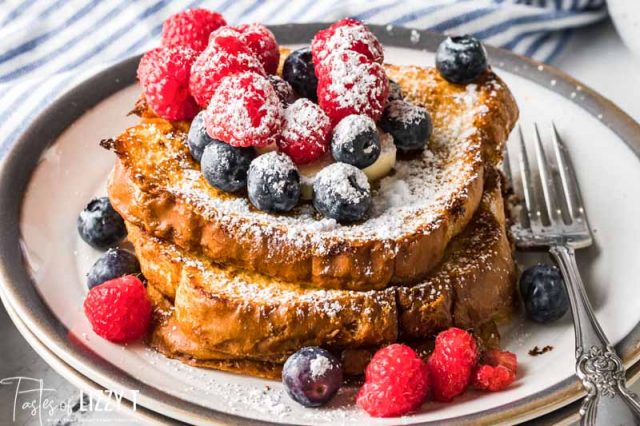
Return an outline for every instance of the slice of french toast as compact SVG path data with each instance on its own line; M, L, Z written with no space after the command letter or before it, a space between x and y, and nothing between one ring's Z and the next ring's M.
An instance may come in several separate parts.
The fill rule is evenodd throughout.
M261 212L251 206L245 194L235 195L219 191L207 184L185 146L188 123L170 122L157 118L141 103L137 111L142 117L141 123L129 129L107 144L117 155L118 159L109 182L108 192L112 205L125 219L151 235L171 242L185 251L205 256L213 260L291 282L307 282L311 286L327 289L363 290L382 289L390 285L409 285L417 282L442 261L448 242L468 224L481 198L485 168L495 166L499 160L502 146L518 115L517 107L506 85L490 71L476 83L464 86L451 84L442 79L435 69L406 66L386 65L387 75L399 83L409 100L422 104L430 111L434 125L434 132L427 149L420 156L396 162L394 173L374 185L371 217L364 222L352 225L341 225L332 220L320 217L309 204L302 204L289 214L277 215Z
M442 263L422 282L413 286L397 286L375 291L331 290L316 289L302 283L293 284L258 274L212 263L209 259L184 251L175 245L149 235L135 225L128 223L129 235L149 284L149 292L157 309L156 321L150 343L161 352L199 365L269 377L277 371L288 355L303 346L318 345L337 351L372 348L396 341L421 341L452 325L478 329L489 323L502 320L510 315L513 304L515 273L511 247L506 235L504 210L498 172L488 168L482 200L469 225L451 241Z

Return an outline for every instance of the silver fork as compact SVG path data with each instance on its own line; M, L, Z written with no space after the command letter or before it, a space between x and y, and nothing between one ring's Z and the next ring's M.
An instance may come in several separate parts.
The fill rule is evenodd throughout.
M538 125L534 124L531 138L524 138L521 126L505 154L504 169L514 186L516 193L524 199L523 214L512 228L517 247L525 249L547 248L561 270L568 293L575 327L576 373L587 393L580 410L582 425L640 425L640 404L635 394L627 389L624 366L599 324L587 296L575 261L575 250L590 246L593 241L575 175L566 149L559 136L555 125L551 125L551 153L542 142ZM533 144L534 165L528 160L526 140Z

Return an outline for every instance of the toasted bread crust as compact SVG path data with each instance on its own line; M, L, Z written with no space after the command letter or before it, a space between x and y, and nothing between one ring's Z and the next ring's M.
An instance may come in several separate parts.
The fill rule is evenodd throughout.
M455 160L465 167L464 182L442 202L442 209L431 215L417 211L416 216L424 215L424 220L403 234L389 238L345 238L335 235L323 239L321 248L313 242L319 233L313 229L291 239L291 230L286 225L268 223L240 217L229 220L229 214L195 205L193 200L168 189L167 176L199 169L190 157L184 141L188 127L187 123L172 123L152 117L147 110L141 124L126 131L113 142L113 149L119 157L107 188L112 204L127 221L140 227L153 236L172 242L186 251L201 254L221 263L230 264L291 282L306 282L315 287L329 289L363 290L382 289L390 285L410 285L420 280L442 260L448 242L468 224L480 200L485 166L494 166L500 157L502 146L517 117L517 108L509 91L497 76L489 72L473 88L475 101L479 106L471 118L473 132L465 137L464 151ZM448 84L432 69L386 65L387 73L400 84L409 99L425 105L432 115L436 131L446 136L447 131L443 130L456 114L461 115L469 87ZM205 183L197 182L197 189L212 199L228 200L236 196L217 191ZM161 151L167 151L171 158L162 158Z
M174 246L144 234L139 228L128 223L129 237L143 266L143 274L156 289L174 302L176 320L186 334L192 336L205 347L229 354L249 358L255 356L261 359L268 355L279 359L302 347L323 343L329 347L376 346L397 340L397 310L394 289L362 292L335 290L320 290L267 277L253 272L243 271L210 263L207 259L188 254Z
M419 339L432 335L434 331L453 325L463 328L479 328L489 317L491 321L502 322L510 318L515 298L516 270L512 255L512 248L506 233L505 215L499 171L490 168L486 175L485 189L481 203L472 220L462 233L453 239L447 248L444 260L425 282L411 287L397 287L397 299L399 311L399 329L400 337L406 339ZM449 288L449 317L442 317L437 314L443 311L434 311L431 305L422 303L434 290L432 289Z
M302 284L289 284L254 273L216 265L201 257L187 253L171 244L152 237L129 223L130 238L134 245L158 313L150 343L161 352L197 365L269 377L279 371L279 366L289 354L303 346L318 345L337 351L372 348L399 340L417 341L430 338L439 331L453 325L477 329L495 320L501 320L510 315L513 305L515 271L511 248L506 236L502 199L497 173L492 168L487 174L485 191L480 205L467 229L453 239L443 261L425 281L412 287L392 287L382 291L318 290Z

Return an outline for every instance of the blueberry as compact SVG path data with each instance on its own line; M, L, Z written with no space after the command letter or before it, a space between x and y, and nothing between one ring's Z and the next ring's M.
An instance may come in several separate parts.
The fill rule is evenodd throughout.
M443 78L450 82L463 84L471 82L478 78L487 68L487 59L485 50L481 43L474 37L466 35L455 37L448 37L439 45L436 55L436 67Z
M236 192L246 187L247 183L247 173L252 160L256 157L256 150L252 147L243 148L241 147L234 147L226 143L213 140L204 150L201 160L201 168L204 178L214 187L227 192Z
M211 143L214 139L207 134L204 122L204 117L205 111L203 110L195 116L191 124L187 138L187 142L191 155L195 161L200 162L204 151L205 147Z
M94 264L87 275L87 284L90 289L107 281L126 275L134 275L141 274L140 265L135 255L128 251L117 248L107 250Z
M423 149L426 145L431 135L433 129L431 117L425 108L410 103L403 100L395 100L390 102L386 105L381 119L379 124L385 132L390 133L394 139L394 143L399 150L403 152L409 152Z
M389 87L388 102L390 102L394 100L403 100L404 96L401 88L399 84L393 80L389 79Z
M341 363L328 351L319 347L305 347L290 356L285 363L282 372L282 380L291 398L306 407L317 407L325 404L334 396L342 384L343 374Z
M284 107L285 107L295 101L295 97L293 89L289 83L279 76L275 75L268 75L267 77L277 94Z
M379 136L375 123L370 117L363 115L349 115L340 121L334 129L331 144L331 150L333 158L337 161L353 165L359 168L364 168L374 163L380 155L381 148Z
M116 245L122 241L126 236L127 232L123 218L112 207L107 197L101 197L92 200L80 214L77 220L77 228L80 235L83 240L94 248L105 249Z
M526 269L522 274L520 278L520 291L528 317L533 320L540 323L547 323L555 321L562 317L569 310L569 300L561 273L557 267L548 265L539 264Z
M370 186L367 177L363 171L354 166L344 163L333 163L320 171L316 176L313 186L313 205L320 213L339 222L353 222L363 219L366 215L371 204Z
M251 202L258 209L272 213L289 211L295 207L300 197L300 175L295 165L289 156L283 153L272 151L258 157L251 162L248 173L247 182L248 195Z
M317 101L317 79L314 66L312 62L312 55L310 47L305 47L291 52L284 62L283 69L283 77L293 88L300 96L307 98L315 102Z

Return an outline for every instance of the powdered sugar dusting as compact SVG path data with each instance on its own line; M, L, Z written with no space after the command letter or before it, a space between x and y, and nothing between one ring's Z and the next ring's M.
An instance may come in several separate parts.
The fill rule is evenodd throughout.
M452 99L446 101L446 107L433 107L429 111L433 119L434 129L428 148L417 158L397 161L394 173L381 180L379 186L371 189L372 202L368 220L355 224L340 224L320 217L310 204L300 204L287 215L276 215L258 211L251 206L246 196L226 195L222 196L208 185L195 164L171 161L170 169L180 168L166 178L165 186L169 192L195 206L205 219L215 221L248 239L257 238L267 242L276 252L283 246L298 247L320 255L334 249L338 241L358 241L375 239L392 242L429 224L435 228L451 204L468 196L466 189L476 177L477 165L482 162L479 144L468 139L478 131L474 126L474 120L484 113L486 106L479 99L478 86L468 85L462 95L451 95ZM184 149L188 158L181 135L180 140L169 146L176 150ZM408 84L403 84L408 96L414 96L414 88ZM149 128L150 133L159 132L158 128ZM174 137L166 133L165 138ZM176 151L176 158L182 156ZM145 170L154 169L147 166Z
M182 397L197 403L215 401L213 408L246 418L247 413L253 413L255 417L274 422L285 422L289 424L325 424L329 425L342 424L364 424L371 418L355 405L355 394L359 388L345 384L338 391L335 397L326 405L320 408L310 409L293 402L281 383L274 381L256 380L252 378L235 379L237 376L194 367L166 357L150 347L145 347L142 351L142 355L148 363L158 371L176 379L177 386L172 390Z
M284 107L285 107L295 99L294 91L290 84L281 77L276 75L268 75L267 77L271 83L274 88Z
M330 53L322 67L317 69L319 73L318 84L318 102L334 122L350 114L365 114L376 120L380 117L387 99L389 84L382 65L370 61L362 54L352 51Z
M323 376L332 366L332 362L325 355L319 355L310 361L310 370L312 379L316 379Z
M417 30L413 29L411 31L410 40L412 44L417 44L420 40L420 34Z
M380 188L379 192L388 202L388 208L394 208L401 207L411 202L411 192L409 186L406 181L395 179L383 179L380 183Z
M288 189L289 183L287 177L292 171L297 171L296 167L290 157L280 152L272 151L258 157L252 161L249 170L249 175L259 182L268 180L274 196L282 196ZM272 177L277 178L267 178L267 176Z
M319 186L323 187L330 193L336 194L338 199L352 202L356 204L369 195L370 189L370 185L367 177L361 170L354 166L344 163L334 163L321 170L317 175L314 183L314 187Z
M304 307L297 315L300 320L307 318L334 318L344 313L350 314L349 321L376 323L385 319L381 316L376 318L364 308L370 303L378 307L380 312L391 312L395 310L395 295L388 291L360 291L328 290L309 288L296 283L290 283L273 278L267 279L263 276L249 272L234 270L230 271L221 266L212 267L210 262L185 253L170 244L162 244L163 255L177 262L185 268L182 272L192 277L197 273L201 278L197 280L202 283L206 290L247 309L251 309L259 305L269 306L273 305L295 307ZM331 223L326 219L325 224Z
M264 75L265 71L261 63L245 43L240 39L237 31L229 27L222 27L211 34L207 48L200 54L191 67L190 90L196 100L201 107L207 107L218 85L224 76L238 72L252 71Z
M385 112L389 117L408 125L419 122L427 118L427 111L421 107L402 100L392 100L386 107Z
M381 45L374 35L362 24L356 25L346 25L336 28L326 41L322 50L318 54L318 58L321 62L333 52L349 50L354 50L364 54L371 60L375 62L382 63L384 59L383 49Z
M274 74L277 70L280 54L276 39L272 32L266 27L259 23L253 23L249 24L241 24L234 28L241 33L241 37L246 44L260 61L264 67L265 71L270 74Z
M300 98L287 108L284 115L284 125L282 129L282 137L281 145L286 147L288 143L299 143L303 141L313 143L317 145L326 140L326 129L331 125L328 117L320 107L306 98ZM326 151L326 143L319 147Z
M282 125L283 115L282 105L273 87L267 78L252 72L247 72L223 78L211 99L205 115L205 122L208 134L213 138L221 140L235 146L263 146L275 142L277 134ZM255 105L261 105L256 110Z
M370 117L363 115L352 114L342 119L336 126L333 131L333 135L332 144L341 150L344 150L343 146L353 140L359 135L368 132L375 132L377 131L375 122ZM354 145L349 145L353 151ZM369 149L374 149L372 145ZM364 152L368 154L370 152Z

